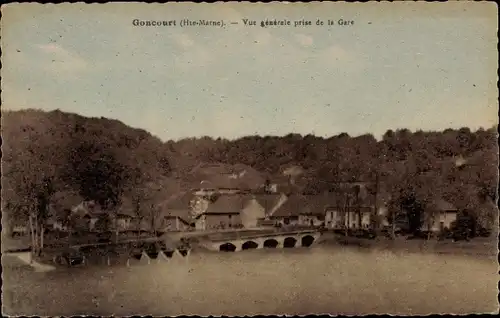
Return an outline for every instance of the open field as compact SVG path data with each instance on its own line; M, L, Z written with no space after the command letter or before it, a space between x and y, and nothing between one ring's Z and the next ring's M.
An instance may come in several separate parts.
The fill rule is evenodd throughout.
M243 251L239 253L213 253L193 252L188 259L174 259L167 263L126 267L122 266L96 266L85 268L59 269L53 272L37 273L4 263L3 311L7 315L75 315L82 314L104 316L154 315L199 315L312 314L404 314L453 313L460 314L498 312L497 294L498 266L496 260L481 259L454 255L440 255L407 253L320 245L312 248Z

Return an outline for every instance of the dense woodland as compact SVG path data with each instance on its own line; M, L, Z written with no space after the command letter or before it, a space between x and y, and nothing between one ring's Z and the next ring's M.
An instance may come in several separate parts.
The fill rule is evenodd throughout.
M129 127L118 121L104 118L88 118L59 111L45 112L34 110L2 111L2 209L5 219L15 222L25 222L32 216L31 221L41 227L50 206L61 212L80 199L94 200L110 211L127 204L139 214L145 213L169 196L192 187L193 169L201 163L220 163L229 167L236 164L249 166L260 177L270 180L282 178L283 172L291 167L300 167L301 177L298 183L302 192L310 194L333 190L336 182L364 181L376 184L375 190L385 194L386 204L394 209L403 207L411 211L431 211L437 199L442 198L452 203L462 211L467 211L483 222L491 224L497 215L495 209L480 210L476 208L496 201L498 189L498 148L496 127L472 132L469 128L449 129L442 132L414 132L404 129L394 131L388 130L379 142L370 134L354 137L342 134L328 138L290 134L284 137L264 136L250 136L234 140L206 137L164 142L143 130Z

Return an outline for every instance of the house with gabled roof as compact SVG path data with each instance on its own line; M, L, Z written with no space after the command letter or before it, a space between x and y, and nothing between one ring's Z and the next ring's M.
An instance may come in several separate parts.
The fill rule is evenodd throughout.
M231 228L237 228L242 226L242 223L240 213L244 207L245 197L244 195L220 195L214 202L210 202L206 210L198 215L194 221L196 230L220 229Z
M299 224L305 226L312 226L316 227L325 225L325 218L328 208L335 204L335 196L331 193L322 193L324 194L312 195L306 195L306 204L302 208L299 213Z
M356 200L356 191L354 187L359 186L355 184L353 188L349 188L345 185L347 192L337 193L332 193L328 194L331 198L330 203L325 210L325 227L333 229L349 228L354 229L369 229L375 216L375 195L363 190L362 186L358 197Z
M160 205L160 212L158 224L159 230L164 232L171 231L183 231L190 230L193 226L193 214L191 210L192 202L195 197L191 192L184 192L170 198Z
M426 224L424 223L424 227L427 227L427 230L434 232L439 232L445 229L450 229L453 222L457 221L458 210L453 204L441 198L432 203L436 212L433 219L432 219L430 224Z
M171 209L162 211L159 216L159 219L156 226L158 230L162 232L183 231L187 231L192 229L192 224L187 209L177 209L175 210Z
M110 214L110 218L113 224L112 227L119 232L126 231L133 229L137 216L133 205L132 200L124 197L121 201L120 205L116 207L112 213Z
M307 197L302 195L292 194L294 195L287 196L285 201L280 204L268 217L276 221L279 225L283 226L288 225L299 225L299 216L303 208L307 203Z
M269 217L273 212L281 203L284 197L284 196L278 194L264 193L259 193L251 195L245 197L246 199L244 206L241 212L242 225L246 228L253 228L260 227L263 223L263 221L267 219L269 225L274 225L274 222L270 221Z
M81 203L75 206L71 210L71 214L72 218L77 225L76 226L81 229L86 229L90 231L96 231L100 229L100 224L109 221L109 215L103 210L99 204L93 201L82 201Z
M253 195L253 199L255 199L264 210L265 212L264 218L272 215L276 210L282 204L286 201L287 197L285 194L275 194L273 193L271 194L262 193L260 194Z

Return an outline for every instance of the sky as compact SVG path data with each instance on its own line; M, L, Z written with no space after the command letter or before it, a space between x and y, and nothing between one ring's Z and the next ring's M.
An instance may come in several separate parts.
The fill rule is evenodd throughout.
M104 117L117 119L130 126L144 129L164 140L203 136L223 137L231 139L247 135L285 135L289 133L312 134L327 137L345 132L353 136L372 132L378 139L387 129L434 130L465 127L475 130L480 127L489 128L498 123L497 59L497 9L494 3L451 2L443 3L403 3L317 3L271 4L231 3L205 4L182 3L160 4L12 4L2 7L2 109L14 110L32 108L50 111L56 109L92 117ZM184 18L224 21L225 27L196 26L182 27L178 24ZM146 27L134 26L133 19L158 21L176 20L177 26ZM260 27L259 22L266 19L289 19L293 25ZM293 26L296 20L311 20L312 26ZM257 26L244 26L242 19L257 20ZM351 25L338 25L338 19L355 22ZM324 26L316 26L317 19L324 21ZM327 19L336 22L332 27L327 25Z

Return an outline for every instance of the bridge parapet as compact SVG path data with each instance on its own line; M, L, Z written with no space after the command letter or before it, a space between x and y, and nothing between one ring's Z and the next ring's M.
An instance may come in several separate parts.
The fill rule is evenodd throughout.
M262 237L284 237L300 235L314 235L321 234L316 230L303 230L299 231L282 231L270 232L247 234L243 233L242 235L237 232L230 233L226 233L222 236L214 236L208 235L202 238L215 242L221 242L231 240L240 240L256 239Z
M269 233L265 235L250 235L243 237L212 240L208 239L201 242L202 245L208 249L214 251L239 251L249 249L274 248L308 247L318 240L321 235L321 233L317 231L304 231L298 232L293 232Z

